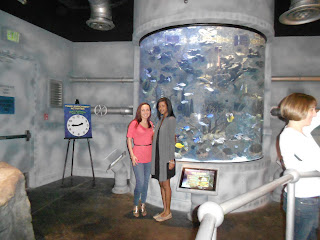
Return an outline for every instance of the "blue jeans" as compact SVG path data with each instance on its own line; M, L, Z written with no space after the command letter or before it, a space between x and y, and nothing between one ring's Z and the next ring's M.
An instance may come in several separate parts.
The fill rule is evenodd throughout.
M138 165L132 167L135 175L136 180L136 184L134 192L134 205L137 206L138 206L140 197L141 197L141 203L145 203L146 201L147 196L148 186L149 181L151 172L151 162L147 163L138 163Z
M295 210L294 233L294 240L317 240L317 231L319 219L320 200L319 197L309 198L299 198L295 197ZM286 212L287 204L287 195L288 194L284 193L283 208Z

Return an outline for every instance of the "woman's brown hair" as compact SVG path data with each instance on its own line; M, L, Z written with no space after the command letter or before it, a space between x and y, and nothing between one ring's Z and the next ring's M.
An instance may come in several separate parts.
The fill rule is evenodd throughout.
M280 108L281 116L286 119L289 120L299 121L305 119L307 116L308 112L311 107L315 107L317 105L317 101L313 96L302 93L292 93L283 99L280 104Z

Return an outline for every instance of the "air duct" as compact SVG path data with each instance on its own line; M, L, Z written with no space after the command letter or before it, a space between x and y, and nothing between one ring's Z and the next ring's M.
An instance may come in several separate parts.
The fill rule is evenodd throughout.
M95 30L106 31L113 29L115 26L112 20L112 15L111 11L110 0L89 0L89 2L91 10L91 14L90 19L86 21L87 25Z
M283 24L290 25L296 25L303 24L315 21L319 19L320 19L320 1L318 0L291 0L291 4L289 10L285 12L279 17L279 21Z

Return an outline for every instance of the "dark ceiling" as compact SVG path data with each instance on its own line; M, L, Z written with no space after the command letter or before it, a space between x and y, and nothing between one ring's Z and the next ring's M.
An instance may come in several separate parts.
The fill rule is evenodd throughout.
M8 13L35 25L47 30L71 41L76 42L101 42L124 41L132 41L133 25L133 0L111 0L112 14L112 19L115 25L114 29L107 31L102 31L91 29L85 22L90 19L90 6L88 0L28 0L25 5L21 4L18 0L0 0L0 9Z
M90 8L88 0L27 0L27 4L23 5L17 0L0 0L0 9L33 24L74 42L100 42L123 41L131 41L133 30L133 0L112 0L111 2L113 23L116 25L114 29L107 31L100 31L92 29L87 26L86 22L90 17ZM310 23L294 26L281 24L278 19L281 14L289 9L290 5L290 0L275 0L275 20L274 24L275 32L275 36L279 37L284 36L320 36L320 20Z

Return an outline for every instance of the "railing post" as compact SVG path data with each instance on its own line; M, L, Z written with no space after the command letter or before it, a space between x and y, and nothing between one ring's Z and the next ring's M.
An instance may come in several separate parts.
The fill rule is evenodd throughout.
M288 183L287 186L287 200L286 219L286 240L293 240L294 238L294 230L295 212L295 183Z
M211 239L212 240L216 240L217 234L217 229L222 223L224 219L224 214L223 210L220 205L214 202L207 202L200 205L200 206L198 210L198 218L201 223L196 238L196 240L207 240Z
M213 231L213 235L211 240L217 240L217 227L215 227Z
M295 183L300 180L300 175L298 171L291 169L287 169L284 173L284 175L291 175L293 176L293 180L287 184L287 200L286 219L286 240L293 240L294 238L294 231L295 211Z

